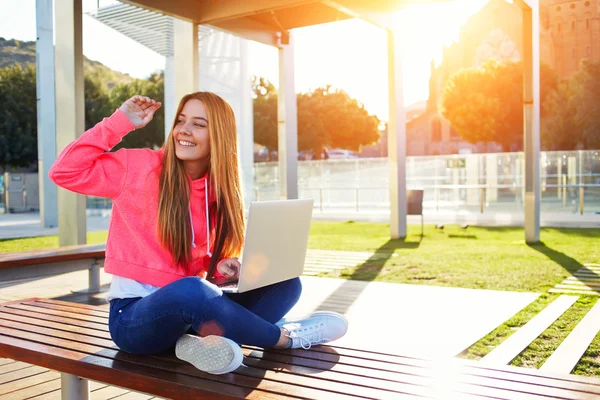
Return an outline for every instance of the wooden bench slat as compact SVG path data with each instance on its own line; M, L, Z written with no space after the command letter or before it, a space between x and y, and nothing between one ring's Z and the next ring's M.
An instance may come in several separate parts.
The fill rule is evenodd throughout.
M48 328L31 327L27 324L11 323L13 322L0 319L0 332L15 332L7 328L18 329L22 331L22 336L34 340L45 340L45 343L69 348L73 350L92 353L107 356L116 357L117 352L116 347L112 341L95 339L88 336L75 334ZM313 377L305 377L303 383L313 388L329 392L334 390L335 383L330 382L323 384ZM120 358L129 361L138 362L147 361L149 366L152 359L152 367L156 367L157 361L164 363L168 359L162 358L140 357L133 356L126 353L121 353ZM257 376L264 379L269 379L271 374L276 378L277 374L270 371L254 371L248 376ZM338 394L342 394L347 392L348 387L338 388ZM195 373L197 370L190 366L186 366L190 372ZM183 367L181 360L175 363L180 365L179 370ZM244 369L241 374L248 373L248 369ZM173 365L168 365L164 368L173 368ZM353 394L359 395L356 391L356 387ZM361 396L369 396L366 392Z
M111 340L110 333L105 331L96 330L78 326L70 325L66 326L62 323L45 320L40 320L35 318L18 315L7 313L0 314L0 319L3 319L18 322L22 322L28 324L33 327L48 327L69 332L78 333L102 339Z
M258 389L274 391L286 390L282 394L288 396L293 395L297 392L303 393L307 392L309 398L313 396L333 398L345 398L349 396L339 395L326 391L288 385L280 385L261 374L262 379L255 379L237 374L233 383L228 377L204 374L190 365L181 361L176 361L179 365L175 368L171 365L164 365L169 359L147 356L141 357L111 349L81 343L55 337L49 337L42 334L27 331L27 327L23 326L24 331L3 326L0 320L0 334L9 335L15 338L24 338L43 346L51 346L67 351L76 351L82 353L87 353L91 356L100 356L138 366L151 369L156 373L172 374L169 370L177 370L180 376L184 375L213 381L220 380L226 383L233 384L237 387L243 387L254 390ZM163 370L157 369L155 365L162 363ZM258 398L265 398L264 394ZM154 366L149 366L150 361ZM108 382L114 384L119 384L114 382ZM78 375L82 375L81 370Z
M537 397L544 398L551 396L564 396L564 398L576 398L580 393L563 388L545 386L485 377L475 377L468 374L457 374L452 387L457 391L488 396L507 396L512 399ZM407 389L397 385L400 381L423 387L436 387L438 380L448 371L444 371L440 374L430 373L417 367L407 368L404 373L383 375L386 371L377 371L370 377L363 376L363 372L370 370L356 367L352 370L346 365L337 362L330 370L321 372L321 376L328 379L351 382L353 380L358 382L362 385L372 385L391 390L403 391ZM245 365L256 365L271 369L284 369L291 372L302 373L302 369L315 370L309 366L301 365L301 361L294 359L293 365L276 361L268 361L269 353L265 353L263 357L246 357ZM528 393L525 397L521 393ZM380 375L374 377L375 373ZM426 393L417 393L423 395Z
M87 245L65 246L60 248L36 250L0 254L0 268L31 265L36 265L57 262L85 259L104 258L106 245L104 244L99 244L95 245Z
M110 348L115 346L112 340L103 339L67 331L59 330L48 327L33 326L21 322L4 319L0 317L0 327L22 330L24 332L29 332L50 337L55 337L70 341L75 345L83 342L82 346L91 345ZM77 347L73 347L71 348L78 349Z
M87 317L93 317L93 319L89 319L90 321L97 322L107 322L109 316L108 312L95 310L70 307L65 305L42 302L36 301L38 302L24 303L33 307L38 307L43 309L56 310L76 315L80 318L88 320Z
M111 340L107 340L100 342L84 335L77 335L66 332L62 332L46 328L31 328L32 332L63 338L67 340L76 340L79 342L85 342L86 344L77 343L71 346L72 349L98 352L99 349L92 349L90 350L88 345L94 345L108 348L115 347ZM543 386L536 389L536 387L525 387L526 385L523 384L519 385L512 385L520 387L510 389L520 390L524 391L529 389L532 396L533 394L547 396L553 393L546 390L542 390ZM331 382L325 382L322 384L314 379L309 382L304 382L304 384L308 384L312 387L323 389L334 390L335 388L335 384ZM258 367L260 368L269 369L284 369L293 370L295 366L282 364ZM355 387L353 393L357 395L362 395L366 396L367 392L361 393L360 388ZM376 389L370 389L369 391L379 395L376 397L385 397L385 393L377 393L380 391ZM293 379L296 377L286 377L285 383L299 383ZM555 394L563 394L563 389L558 389L554 388L553 390ZM480 382L489 385L498 385L498 382ZM410 392L409 388L404 387L400 390L404 393ZM486 391L478 394L490 394L489 392L496 389L487 389ZM29 325L24 325L21 329L30 330ZM245 365L257 365L252 363L252 360L249 360ZM424 395L420 389L414 394ZM424 383L424 386L431 385L432 383L430 378L429 383ZM321 375L327 375L328 371L324 371ZM385 386L380 381L378 386ZM419 378L416 376L412 376L413 380ZM537 393L533 393L531 389L535 389ZM474 388L469 388L469 390L479 390ZM323 379L323 376L319 376L318 379ZM3 326L2 322L0 320L0 326ZM268 360L262 362L268 364ZM390 386L387 390L393 390ZM311 373L315 372L313 367ZM266 377L269 378L268 371ZM568 392L563 395L568 396ZM510 396L514 398L515 394ZM248 372L246 371L242 371L241 373ZM413 392L415 390L411 388ZM497 395L502 393L496 393ZM14 325L9 326L14 327ZM502 389L507 389L506 387Z
M83 335L78 335L68 332L42 327L31 326L28 324L11 324L3 323L0 319L0 326L5 326L15 328L19 328L36 334L47 335L65 340L63 344L65 346L70 345L71 349L97 353L102 350L98 348L90 348L89 344L101 347L110 348L115 345L109 340L99 341L94 338ZM425 392L432 392L425 387L432 384L431 378L428 382L422 382L423 387L412 387L414 383L408 384L396 384L396 391L407 393L414 392L414 394L425 395ZM335 385L330 382L320 382L313 380L309 383L313 387L324 389L326 384L328 390L332 390ZM381 393L376 389L365 390L364 393L360 393L360 388L354 388L354 394L367 396L369 392L374 392L380 397L386 397L386 393ZM268 369L284 369L293 370L295 366L279 364L275 366L265 367ZM329 374L326 370L317 378L321 379L326 378L330 380L332 379L322 376ZM295 377L286 377L286 382L291 383ZM388 383L387 390L395 390ZM419 376L412 376L412 380L418 380ZM254 365L251 359L245 364ZM70 340L76 340L78 343L70 344ZM488 389L484 394L488 394L492 389ZM338 380L343 376L338 373ZM385 386L380 381L378 386ZM270 362L266 359L262 364ZM467 388L470 390L478 390L473 388ZM108 355L104 351L102 355ZM315 372L313 367L311 373ZM248 372L243 370L241 373ZM343 379L339 382L344 383Z
M6 335L0 330L0 353L8 357L17 357L26 362L34 362L39 365L88 379L116 384L114 377L118 377L121 383L134 390L150 392L160 396L171 398L175 397L201 399L224 399L234 397L257 399L266 394L262 392L260 387L247 388L197 376L159 370L142 365L92 354L84 353L26 340ZM227 381L227 376L209 376L209 378L215 377Z
M356 362L357 359L363 363L374 358L383 358L389 362L390 355L381 354L361 351L357 353L363 357L355 358L349 361L343 360L338 356L332 361L338 360L343 363L346 362ZM330 353L324 352L322 349L316 348L304 353L313 358L316 354L319 358L330 357ZM411 358L390 356L397 361L400 360L407 360L413 362L419 360ZM381 365L379 366L375 365L375 367L371 361L366 365L361 366L370 368L377 367L383 367L387 368L390 364ZM564 385L564 382L548 382L548 380L545 382L547 386L553 386ZM423 364L422 367L426 367L431 366L431 363L417 363L419 364ZM544 382L535 381L537 380L533 378L531 383L535 383L539 384ZM302 350L292 350L295 352L302 352ZM577 390L577 387L572 387L569 389ZM356 353L353 349L352 352Z
M44 314L17 307L10 306L2 308L2 313L8 313L21 316L36 318L42 321L50 321L60 323L68 326L79 326L102 331L109 332L108 326L104 323L87 322L82 320L59 316L51 314Z
M37 299L33 299L29 300L44 304L49 304L62 305L73 308L78 308L86 310L107 312L107 315L109 311L108 308L108 302L106 305L98 306L69 302L60 300L52 299L39 299L35 298Z
M600 385L598 379L578 376L544 376L535 370L506 366L500 368L486 367L479 365L475 361L454 359L447 362L446 367L455 371L466 376L472 376L475 380L487 378L500 379L510 382L515 381L536 385L568 389L577 391L594 393L600 397ZM343 348L329 347L316 347L308 351L297 349L287 350L296 361L305 358L310 359L316 355L316 360L374 370L378 372L386 372L428 376L432 376L431 371L437 368L435 362L409 358L403 358L407 362L399 363L387 363L366 358L355 358L344 354ZM275 354L286 355L285 351L275 350L269 350L269 355ZM339 349L342 354L336 355L330 352ZM262 349L254 348L248 348L256 351Z
M34 313L50 315L54 316L65 317L73 319L78 319L82 321L91 322L106 325L107 321L107 318L96 317L83 314L72 313L72 312L56 310L51 308L41 307L25 303L23 304L13 304L5 308L16 309L34 312Z
M0 306L0 356L18 355L20 360L48 363L48 367L94 380L91 375L110 374L99 380L118 386L121 379L134 379L133 383L121 384L127 388L168 397L167 393L177 393L177 397L217 398L216 393L257 399L286 397L327 398L373 397L394 399L400 397L440 398L441 393L457 399L503 398L512 400L537 398L586 399L600 399L600 381L592 378L541 373L535 370L506 366L484 366L469 360L451 360L438 365L435 361L336 346L321 346L308 350L266 350L244 345L245 366L232 373L218 376L205 374L171 354L148 356L137 356L117 350L106 328L108 309L93 306L75 307L70 303L30 299ZM107 388L101 393L112 393L114 398L122 393Z

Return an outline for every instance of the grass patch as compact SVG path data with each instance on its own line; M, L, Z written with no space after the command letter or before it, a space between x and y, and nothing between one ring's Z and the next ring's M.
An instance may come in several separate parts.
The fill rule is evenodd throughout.
M469 227L465 230L457 226L446 226L442 231L431 225L426 226L423 239L418 225L409 225L407 238L403 240L389 240L389 225L373 223L332 223L312 222L309 248L354 251L382 252L387 258L368 260L365 264L337 272L326 273L321 276L360 280L369 280L415 284L501 290L545 292L582 267L584 263L598 263L600 259L600 249L595 238L600 237L600 229L562 229L546 228L541 230L542 243L530 246L524 242L524 232L523 228Z
M572 306L510 363L510 365L538 369L560 345L598 300L595 296L581 296ZM559 296L559 294L549 294L545 293L510 319L495 329L463 352L458 356L466 359L479 360L490 352L534 317ZM600 332L592 342L585 353L571 373L582 375L600 377Z
M479 360L485 356L534 317L559 296L558 294L552 294L544 293L514 316L508 320L460 354L459 357L467 359Z
M600 377L600 331L590 345L577 365L571 373L581 375L595 376Z
M33 237L18 239L8 239L0 240L0 254L4 253L52 248L59 248L59 239L57 235L52 236L45 236ZM86 236L87 242L89 244L98 244L106 242L108 231L100 231L98 232L88 232Z
M581 296L572 306L535 340L518 356L511 362L511 365L525 367L540 368L547 359L557 348L587 313L596 302L598 298L590 296ZM596 367L595 371L589 368L585 370L585 375L591 375L600 376L600 372Z

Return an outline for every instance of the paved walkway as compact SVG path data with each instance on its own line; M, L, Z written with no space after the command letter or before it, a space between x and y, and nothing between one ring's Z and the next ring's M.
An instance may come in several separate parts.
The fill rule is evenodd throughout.
M548 291L554 293L580 294L589 295L600 295L600 264L591 264L586 264L571 276L567 278L562 282Z

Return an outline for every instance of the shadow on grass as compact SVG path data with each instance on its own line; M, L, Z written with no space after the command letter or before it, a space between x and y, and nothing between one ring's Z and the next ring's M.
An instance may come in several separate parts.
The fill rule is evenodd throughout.
M555 250L547 246L542 242L532 244L528 244L529 247L543 254L572 274L582 268L586 268L580 262L565 254Z
M355 281L373 281L380 273L386 263L393 255L397 249L417 249L420 245L423 236L418 235L420 241L414 242L408 242L404 239L391 239L377 249L372 256L352 272L342 284L318 306L315 311L330 310L344 314L359 297L367 285L357 285Z
M469 239L477 239L477 236L472 234L450 234L449 233L448 238L452 238Z

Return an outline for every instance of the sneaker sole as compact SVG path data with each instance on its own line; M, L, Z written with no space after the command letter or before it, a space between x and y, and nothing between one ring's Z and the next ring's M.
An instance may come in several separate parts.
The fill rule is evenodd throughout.
M238 368L241 364L243 360L243 353L237 344L231 340L220 336L212 336L202 337L186 334L181 337L176 343L175 352L177 358L190 363L200 370L212 374L224 374L232 371Z

